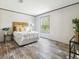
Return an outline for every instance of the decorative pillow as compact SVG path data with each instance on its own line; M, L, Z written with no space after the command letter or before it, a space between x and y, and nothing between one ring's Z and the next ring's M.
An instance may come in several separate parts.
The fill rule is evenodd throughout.
M30 27L29 29L29 27L25 27L25 32L29 32Z
M16 31L22 32L23 30L24 32L24 27L20 26L16 26Z
M21 31L24 31L24 27L20 27Z
M16 30L16 31L20 31L20 29L17 25Z

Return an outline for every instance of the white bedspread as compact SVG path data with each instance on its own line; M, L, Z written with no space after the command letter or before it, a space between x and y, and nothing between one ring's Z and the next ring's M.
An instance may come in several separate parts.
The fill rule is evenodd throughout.
M39 39L39 35L38 32L34 31L30 32L16 32L16 30L13 34L14 36L14 40L20 45L24 45L38 40Z

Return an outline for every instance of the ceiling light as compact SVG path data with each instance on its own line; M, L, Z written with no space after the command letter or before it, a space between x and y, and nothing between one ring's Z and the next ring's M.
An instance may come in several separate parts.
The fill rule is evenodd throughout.
M19 0L20 3L23 3L23 0Z

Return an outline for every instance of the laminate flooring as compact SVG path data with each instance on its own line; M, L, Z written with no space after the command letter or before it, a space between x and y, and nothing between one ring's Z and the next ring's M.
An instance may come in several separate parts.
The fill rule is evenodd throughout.
M17 46L14 42L12 43L13 42L8 42L5 44L0 43L0 47L2 47L0 49L3 49L1 50L0 51L0 59L68 59L68 48L64 46L65 47L61 46L64 44L58 45L57 42L54 42L51 40L41 38L36 42L22 47L17 47ZM8 48L5 48L6 47Z

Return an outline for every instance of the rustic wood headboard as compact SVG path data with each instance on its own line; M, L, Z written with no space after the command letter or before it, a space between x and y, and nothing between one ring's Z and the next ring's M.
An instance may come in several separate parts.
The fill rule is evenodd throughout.
M20 27L27 27L28 25L28 23L24 22L12 22L12 27L13 31L17 31L16 27L17 28L18 26L20 31Z

